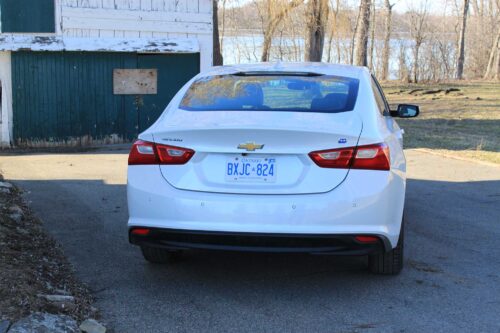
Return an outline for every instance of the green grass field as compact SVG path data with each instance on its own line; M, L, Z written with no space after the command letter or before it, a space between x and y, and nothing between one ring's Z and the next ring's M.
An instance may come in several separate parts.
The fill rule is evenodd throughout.
M398 119L398 123L405 131L405 148L426 148L438 152L455 156L476 159L500 164L500 83L484 82L472 82L468 83L456 82L458 83L405 85L389 83L383 85L386 96L393 109L400 103L409 103L419 105L421 110L419 117L408 119ZM459 91L445 91L450 88L455 88Z

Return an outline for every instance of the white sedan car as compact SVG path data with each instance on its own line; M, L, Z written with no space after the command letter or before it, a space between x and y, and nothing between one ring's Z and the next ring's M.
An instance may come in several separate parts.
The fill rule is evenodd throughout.
M366 68L318 63L266 64L215 67L193 78L177 93L157 122L140 135L130 151L128 173L129 240L133 244L139 245L146 260L153 262L164 262L177 252L188 249L282 252L302 252L314 254L368 255L371 272L397 275L403 266L403 214L405 197L406 167L402 144L402 132L393 117L413 117L419 114L418 106L400 104L397 111L390 110L380 86Z

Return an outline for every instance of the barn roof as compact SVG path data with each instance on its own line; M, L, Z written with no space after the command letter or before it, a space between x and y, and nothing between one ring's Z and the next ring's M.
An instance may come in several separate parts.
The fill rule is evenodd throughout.
M88 38L57 36L42 36L22 35L18 34L12 35L1 34L0 37L0 51L88 51L111 52L163 53L195 53L200 51L200 47L196 38Z

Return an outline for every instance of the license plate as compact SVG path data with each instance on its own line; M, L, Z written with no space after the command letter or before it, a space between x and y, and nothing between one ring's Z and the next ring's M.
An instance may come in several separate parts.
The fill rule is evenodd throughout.
M225 180L229 182L247 182L270 183L276 182L277 173L276 166L276 158L258 157L246 157L238 156L236 157L231 157L227 159L225 167Z

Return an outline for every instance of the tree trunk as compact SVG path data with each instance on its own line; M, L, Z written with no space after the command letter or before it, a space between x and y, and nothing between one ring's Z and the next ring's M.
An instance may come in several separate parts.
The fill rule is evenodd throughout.
M419 77L419 54L420 44L417 43L415 46L414 53L414 57L413 76L413 83L418 83Z
M278 26L291 10L298 6L302 4L304 0L293 0L288 3L281 8L273 14L274 11L271 5L270 0L268 0L268 12L269 17L268 22L265 28L264 35L263 49L262 52L261 61L265 62L269 61L270 49L271 49L272 39L276 30Z
M361 0L360 4L359 25L356 33L354 65L361 66L367 66L367 53L368 33L370 17L371 0Z
M272 35L270 34L265 34L264 37L262 54L261 59L262 62L265 62L269 61L269 53L271 45L272 37Z
M493 77L493 73L494 69L497 73L499 71L498 70L494 68L494 64L496 64L499 60L495 61L496 59L494 58L500 58L500 24L498 30L497 35L493 43L489 54L489 58L485 74L484 75L484 79L487 79Z
M353 33L351 37L350 49L349 58L349 63L352 65L354 62L354 57L355 43L356 35L358 30L360 18L360 10L358 10L358 14L357 15L354 29Z
M384 41L382 53L382 68L381 79L384 81L388 79L389 75L389 65L390 47L390 43L392 28L392 7L395 5L391 5L389 0L385 0L384 4L386 12L385 19L385 24Z
M463 79L463 74L465 55L465 36L467 16L469 5L469 0L464 0L462 16L462 22L460 31L458 56L457 65L457 69L456 78L459 80Z
M307 20L307 32L305 44L305 61L311 61L320 62L322 58L324 44L325 32L329 9L328 0L309 0L307 12L308 17Z
M339 1L341 0L336 0L336 7L332 9L333 13L332 14L332 22L328 25L331 26L331 27L328 44L327 58L327 62L331 62L332 59L331 54L333 46L333 41L335 34L335 30L337 27L337 18L339 7Z
M371 16L370 25L370 42L369 57L369 61L368 66L372 72L373 73L375 73L374 64L374 54L375 38L376 14L375 1L373 1L372 4Z
M497 46L497 50L496 65L495 76L493 77L497 80L499 80L500 78L500 47Z
M332 25L332 30L329 36L328 42L327 55L327 60L326 60L328 63L331 62L331 54L333 41L334 35L335 24Z
M218 0L213 0L213 65L215 66L219 66L223 64L223 58L221 52L219 36L218 21Z
M226 6L227 0L222 0L222 17L221 28L219 32L220 48L222 51L224 48L224 43L226 24Z
M400 81L405 83L409 83L409 76L408 69L406 63L406 49L403 43L400 43L399 50L399 79Z

